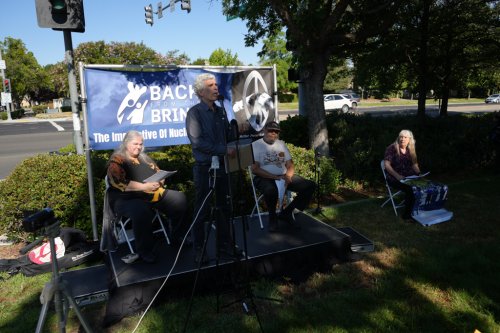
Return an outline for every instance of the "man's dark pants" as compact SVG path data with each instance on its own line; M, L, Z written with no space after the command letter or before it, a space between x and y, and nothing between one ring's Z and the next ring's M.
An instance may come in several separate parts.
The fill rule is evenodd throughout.
M292 202L288 204L286 208L283 212L285 214L291 214L295 208L302 211L309 205L315 190L315 183L295 174L292 178L292 182L287 186L286 190L287 190L297 193L296 197ZM264 196L264 200L269 211L269 219L276 219L276 208L278 201L278 189L275 180L266 178L262 178L255 175L254 180L255 185Z
M194 248L202 246L206 236L205 223L210 217L210 211L212 207L212 196L207 198L210 188L209 180L213 184L213 170L209 170L211 165L205 164L195 164L193 170L195 189L195 203L194 218L203 204L203 207L198 216L193 227L194 237ZM217 212L216 217L217 240L221 244L225 242L230 242L230 236L229 219L231 212L229 201L229 182L228 177L223 168L216 170L215 187L215 196Z

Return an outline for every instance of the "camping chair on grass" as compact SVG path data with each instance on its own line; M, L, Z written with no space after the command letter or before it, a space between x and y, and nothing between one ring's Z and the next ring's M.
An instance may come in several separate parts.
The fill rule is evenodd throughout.
M392 204L393 209L396 216L398 215L397 210L399 208L403 207L404 205L404 199L398 202L395 201L395 197L403 193L399 189L397 192L393 193L393 191L388 183L384 160L382 160L380 164L382 171L385 183L385 185L387 189L389 197L384 203L382 203L381 207L383 207L390 201Z

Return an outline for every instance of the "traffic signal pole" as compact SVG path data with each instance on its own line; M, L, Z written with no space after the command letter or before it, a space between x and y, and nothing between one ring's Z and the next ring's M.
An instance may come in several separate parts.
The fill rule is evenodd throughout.
M70 95L72 113L73 127L73 138L77 153L77 154L83 155L83 143L81 129L81 125L79 115L79 102L77 90L76 76L75 75L73 53L72 40L71 31L67 30L63 30L64 37L65 51L65 61L67 66L68 74L69 91Z
M2 91L5 92L6 92L5 79L5 75L3 67L0 71L0 72L2 79ZM7 120L12 120L10 107L10 103L5 103L7 111ZM2 61L2 52L0 49L0 61Z

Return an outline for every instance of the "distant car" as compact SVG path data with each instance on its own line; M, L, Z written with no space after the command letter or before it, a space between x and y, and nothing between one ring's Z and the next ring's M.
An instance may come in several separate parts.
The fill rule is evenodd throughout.
M500 103L500 94L495 94L491 95L485 99L485 103Z
M353 109L357 107L357 102L344 96L343 94L327 94L329 95L324 95L324 106L325 110L340 110L344 113L350 112L349 111L349 109Z
M346 94L341 94L348 98L354 101L356 101L357 104L359 104L361 100L361 98L358 94L354 93L344 93Z

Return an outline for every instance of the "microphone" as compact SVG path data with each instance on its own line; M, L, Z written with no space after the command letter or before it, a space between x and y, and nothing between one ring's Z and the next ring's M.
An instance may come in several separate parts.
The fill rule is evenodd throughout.
M212 156L211 167L209 168L216 170L214 169L219 169L220 165L219 164L219 160L218 156Z
M229 130L230 134L235 140L239 139L239 130L238 123L236 119L232 119L230 122Z
M224 100L224 96L219 94L217 98L218 101L223 101Z

